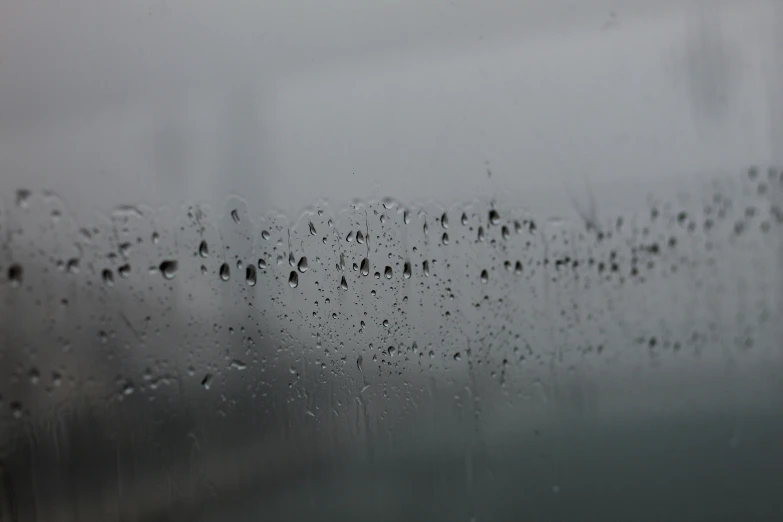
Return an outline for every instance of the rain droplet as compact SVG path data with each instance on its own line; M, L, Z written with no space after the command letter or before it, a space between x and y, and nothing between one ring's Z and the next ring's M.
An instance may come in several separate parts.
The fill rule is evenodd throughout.
M265 259L261 258L260 257L257 264L259 269L266 269L267 267L267 263Z
M375 297L376 296L376 292L373 288L373 290L371 290L371 296Z
M488 283L488 277L489 279L488 272L486 269L484 271L483 269L480 275L481 282L485 284Z
M340 285L343 290L347 290L348 288L347 282L345 277L344 275L341 279L341 281Z
M298 275L296 271L291 271L289 277L288 283L291 288L295 288L297 287L299 282L298 279Z
M153 232L151 238L153 242L153 243L157 244L159 241L160 236L159 235L157 232Z
M366 276L369 274L370 266L368 258L365 257L361 262L360 271L362 275L362 276Z
M356 361L357 367L359 370L359 371L363 373L362 367L363 361L362 354L358 355Z
M15 401L10 403L11 413L12 411L12 417L17 420L22 418L23 414L22 404L17 401Z
M125 278L129 276L131 269L130 265L129 264L125 264L118 267L117 271L120 277Z
M29 375L30 383L33 385L37 385L40 379L40 374L38 369L37 368L33 368L29 371Z
M374 278L376 279L380 279L380 274L377 270L374 274Z
M316 234L316 230L314 224L311 222L309 222L309 230L311 235L315 236Z
M8 269L7 275L12 287L18 287L21 285L23 278L23 269L21 265L14 263Z
M423 226L423 231L424 235L427 235L428 233L429 227L428 229L428 224L425 222Z
M354 238L354 232L352 231L348 233L346 237L346 241L350 243L351 242L353 242Z
M354 262L352 266L353 270L353 271L357 271L359 270L359 266L358 264Z
M387 265L385 268L384 274L387 279L391 279L393 274L392 267Z
M479 226L478 231L477 238L479 242L483 242L485 238L485 233L483 227Z
M461 217L461 224L464 226L466 226L468 222L468 218L466 214L467 213L463 213Z
M24 189L19 189L16 193L16 203L20 208L24 209L28 208L29 198L31 194L30 190Z
M391 357L393 357L395 353L395 347L391 346L390 346L387 351L388 355Z
M230 268L228 264L224 262L224 263L221 264L219 271L219 275L220 279L224 281L228 281L230 278Z
M456 352L453 357L455 361L459 361L461 360L461 356L460 352Z
M447 229L449 225L447 213L445 212L444 212L441 217L441 224L444 229Z
M429 277L430 273L429 268L429 262L425 260L422 264L423 272L426 277Z
M504 267L507 271L511 271L512 267L512 265L510 261L506 260L505 262L504 260Z
M389 323L388 319L384 319L382 323L384 327L388 328L390 323Z
M381 214L380 218L380 222L383 224L385 224L387 220L387 216L385 214Z
M501 230L501 234L503 239L506 240L508 240L510 236L510 232L507 226L505 225L504 225Z
M365 240L364 235L361 231L358 231L356 235L356 237L357 243L362 244L364 244Z
M201 382L201 386L206 390L210 390L212 382L212 374L207 373L203 378Z
M449 243L449 238L448 233L444 232L442 236L442 242L444 245L448 245Z
M198 252L201 258L207 258L209 255L209 249L206 240L202 240L199 245Z
M403 220L405 224L409 224L410 222L410 215L409 211L405 210L403 214Z
M296 265L296 260L294 255L293 252L290 252L288 258L288 262L291 267L295 267Z
M237 260L236 263L237 269L241 271L243 267L243 263L242 260Z
M239 223L240 221L239 215L237 210L235 209L231 211L231 216L233 220L235 223Z
M297 265L297 269L302 273L306 272L308 269L308 262L307 258L304 256L302 257L301 257Z
M498 212L494 209L489 210L489 222L493 225L497 225L499 222L499 216Z
M515 263L515 267L514 270L515 274L521 274L523 270L522 262L518 261Z
M246 281L248 285L252 287L256 285L257 277L256 267L249 263L246 268Z
M78 259L74 258L73 258L69 260L68 261L66 265L66 270L70 273L75 274L79 272L79 267L80 263Z
M61 386L62 378L62 376L56 371L52 373L52 383L53 387L58 388Z
M165 260L159 265L159 269L165 279L170 280L174 278L177 272L178 268L178 262L175 260Z
M521 231L522 230L522 226L520 222L515 220L514 223L515 234L516 232L518 235Z
M102 278L104 283L109 286L112 286L114 282L114 278L113 273L110 269L104 269L102 272Z
M261 234L262 239L267 240L271 239L270 238L270 234L269 231L265 230L263 230Z
M411 276L411 263L409 262L405 262L404 264L403 273L403 277L408 280Z

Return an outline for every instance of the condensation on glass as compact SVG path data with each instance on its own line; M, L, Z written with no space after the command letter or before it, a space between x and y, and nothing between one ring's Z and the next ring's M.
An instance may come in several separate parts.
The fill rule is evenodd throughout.
M392 200L358 202L340 210L317 204L292 220L277 213L251 217L241 199L232 197L220 211L196 204L173 212L127 205L83 223L72 220L65 203L54 194L17 190L2 212L0 398L0 512L3 520L187 520L266 519L512 520L520 514L576 520L582 510L641 519L656 507L701 517L709 507L739 513L738 498L754 498L760 513L775 513L779 484L771 477L782 468L780 407L783 175L777 168L752 168L741 175L719 177L687 198L649 199L648 206L631 215L553 219L490 200L442 207L434 203L414 207ZM610 491L613 501L594 501Z

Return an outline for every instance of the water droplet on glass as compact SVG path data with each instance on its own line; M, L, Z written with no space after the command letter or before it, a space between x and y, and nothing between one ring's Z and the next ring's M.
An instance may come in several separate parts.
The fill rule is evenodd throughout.
M371 296L375 297L376 296L376 292L373 288L373 290L371 290Z
M203 378L201 382L201 386L206 390L210 390L212 382L212 374L207 373Z
M461 223L463 226L467 225L468 221L468 218L465 212L461 216Z
M391 279L393 274L393 272L391 266L386 265L388 266L385 267L384 274L387 279Z
M359 370L359 371L363 373L362 366L363 362L363 358L361 354L359 356L358 354L356 361L357 367Z
M109 286L112 286L114 282L114 278L113 273L110 269L104 269L102 272L102 278L104 283Z
M219 275L220 279L224 281L228 281L230 278L230 268L228 264L224 262L224 263L221 264L219 271Z
M311 222L309 222L309 230L311 235L315 236L316 234L316 230L314 224Z
M66 264L66 270L70 273L75 274L79 272L79 267L80 263L78 259L74 258L68 260Z
M383 326L387 328L388 328L390 323L389 323L388 319L384 319L382 323Z
M160 237L158 233L157 232L153 232L151 238L153 243L156 244L159 242Z
M20 208L24 209L28 208L29 198L31 194L30 190L24 189L19 189L16 193L16 203Z
M15 401L10 403L11 413L12 411L12 417L17 420L22 418L23 414L22 404L17 401Z
M270 238L270 234L269 231L265 230L263 230L261 234L262 239L267 240L271 239Z
M246 281L248 285L252 287L256 285L257 278L257 274L256 269L252 264L248 264L246 268Z
M345 277L344 275L341 279L341 281L340 285L343 290L347 290L348 288L347 282Z
M291 288L295 288L297 287L299 282L298 279L298 275L296 271L291 271L289 277L288 283Z
M388 355L391 357L393 357L395 353L395 347L391 346L390 346L387 351Z
M54 388L58 388L61 386L62 380L62 376L56 371L52 373L52 384Z
M293 252L290 252L288 258L288 262L291 267L295 267L296 265L296 260L294 255Z
M243 267L243 263L242 260L237 260L236 263L237 269L241 271Z
M267 267L267 263L265 259L261 258L260 257L257 264L259 269L266 269Z
M297 265L297 269L302 273L306 272L308 269L308 262L307 258L304 256L302 257L301 257Z
M449 238L448 233L444 232L442 236L442 242L444 245L448 245L449 243Z
M479 242L483 242L485 238L485 233L483 227L479 226L478 231L477 238Z
M362 244L364 244L365 238L364 239L364 234L360 231L358 231L356 235L356 237L357 243Z
M14 263L8 269L7 275L12 287L17 287L21 285L23 278L23 269L21 265Z
M461 360L461 356L460 352L456 352L453 357L455 361L459 361Z
M403 273L403 277L408 280L411 276L411 263L409 262L405 262L404 264Z
M480 275L481 282L485 284L488 283L488 271L485 269L484 271L483 269Z
M353 242L354 238L354 232L352 231L347 234L346 239L347 242Z
M423 226L423 231L424 235L427 235L429 229L427 223L425 222Z
M202 240L199 245L198 252L201 258L207 258L209 255L209 249L206 240Z
M239 215L237 210L235 209L230 212L232 218L235 223L239 223L240 221Z
M497 225L499 222L499 216L498 212L494 209L489 210L489 222L493 225Z
M29 371L29 375L30 383L33 385L37 385L40 379L40 374L38 369L37 368L33 368Z
M523 270L522 262L518 261L515 263L515 267L514 270L515 274L521 274Z
M515 233L519 234L521 232L522 226L519 221L516 221L515 219L514 224Z
M430 273L429 268L429 262L425 260L422 264L423 272L426 277L429 277Z
M377 270L374 274L374 278L376 279L380 279L380 274Z
M410 222L410 215L409 211L405 210L403 214L403 220L405 224L409 224Z
M385 224L387 220L387 216L385 214L381 214L380 218L380 222L383 224Z
M366 257L362 259L360 267L360 271L363 276L367 276L369 274L370 266L368 258L367 259Z
M510 232L507 226L505 225L504 225L501 230L501 234L503 239L506 240L508 240L510 236Z
M177 272L178 268L178 262L175 260L165 260L159 265L159 269L165 279L170 280L174 278Z
M117 271L120 277L125 278L129 276L131 268L129 264L125 264L118 267Z
M444 229L447 229L449 225L448 221L448 217L446 212L444 212L441 217L441 224Z
M506 260L505 262L504 260L504 267L507 271L511 271L512 267L512 265L510 261Z

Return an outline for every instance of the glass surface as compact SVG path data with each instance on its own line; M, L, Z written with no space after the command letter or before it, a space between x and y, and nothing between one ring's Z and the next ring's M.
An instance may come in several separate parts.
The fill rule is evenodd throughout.
M676 521L783 520L783 95L783 9L777 1L459 1L212 2L175 0L115 3L5 0L0 15L0 521L434 520L439 521L593 520Z

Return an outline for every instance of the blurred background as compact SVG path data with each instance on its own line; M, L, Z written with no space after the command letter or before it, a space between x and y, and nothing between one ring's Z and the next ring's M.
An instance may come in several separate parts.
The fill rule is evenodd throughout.
M0 1L0 521L328 520L783 520L783 236L783 6L775 0L452 1L217 2L166 0L118 3Z

